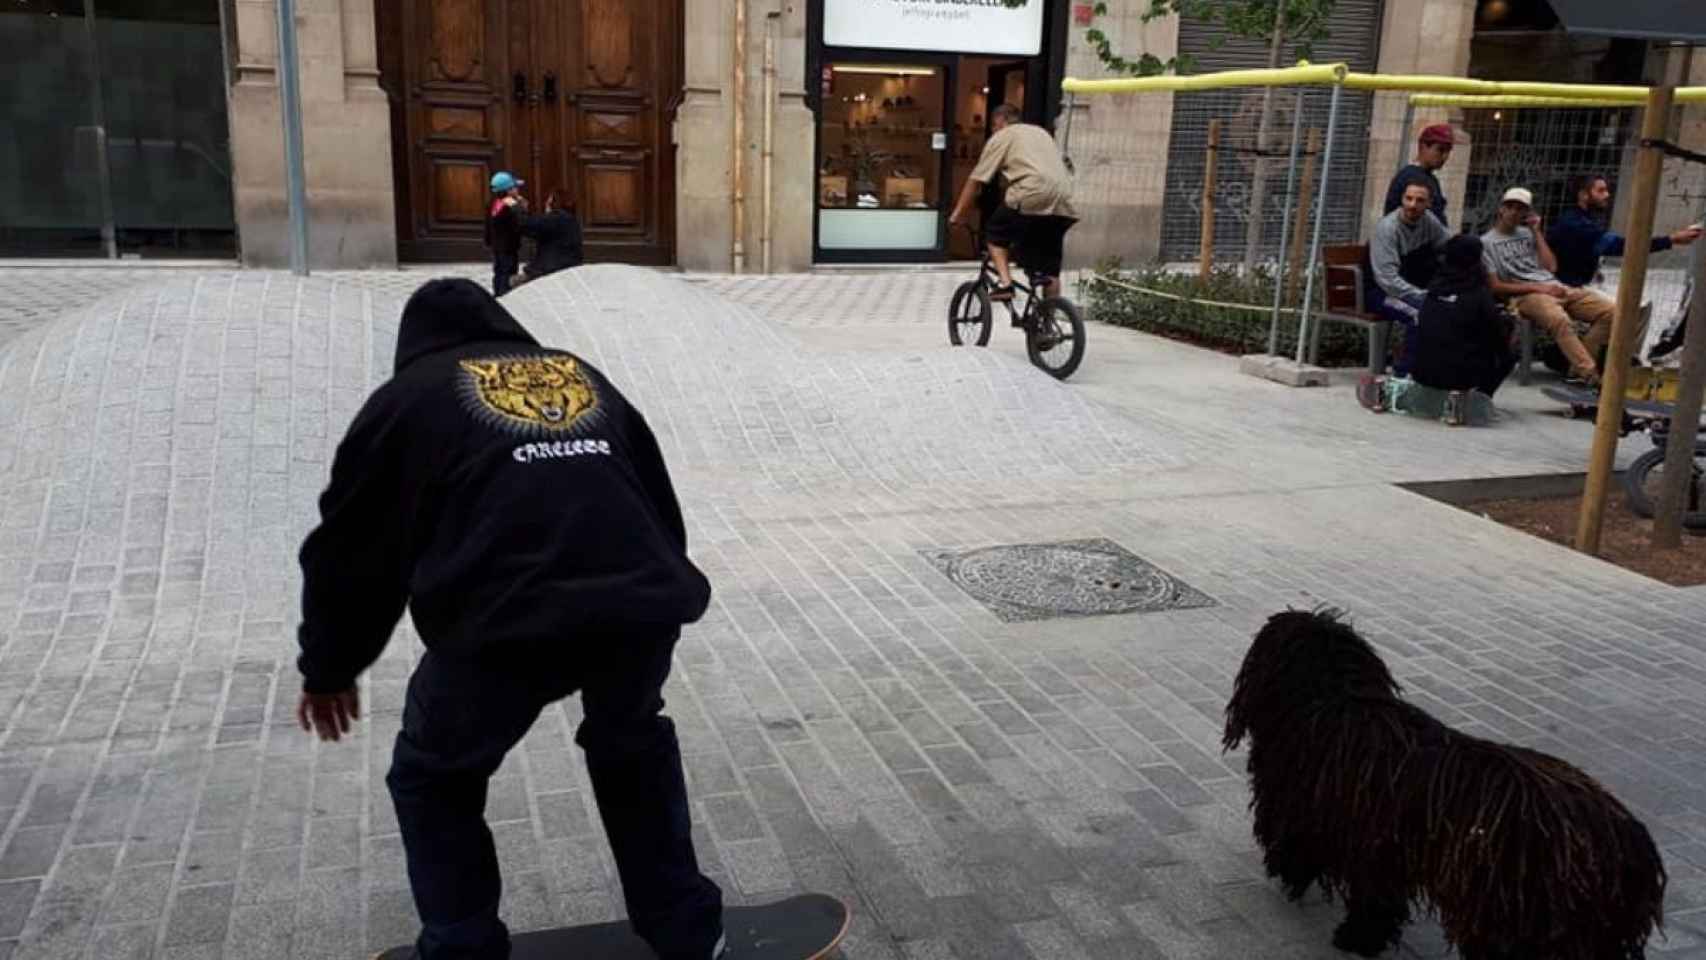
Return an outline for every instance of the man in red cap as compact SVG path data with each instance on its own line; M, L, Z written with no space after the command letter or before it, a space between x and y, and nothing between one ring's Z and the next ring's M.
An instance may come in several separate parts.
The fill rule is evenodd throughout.
M1455 143L1455 136L1450 124L1435 124L1424 128L1420 133L1416 161L1401 168L1393 178L1387 192L1382 213L1388 214L1402 206L1404 188L1413 182L1427 185L1431 194L1431 210L1441 223L1449 226L1446 210L1446 199L1436 173L1449 159Z

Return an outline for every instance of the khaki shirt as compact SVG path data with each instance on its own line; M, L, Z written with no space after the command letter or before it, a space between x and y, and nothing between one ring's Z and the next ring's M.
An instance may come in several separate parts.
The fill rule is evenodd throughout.
M970 176L971 180L984 184L992 182L998 173L1006 177L1008 184L1004 201L1006 205L1028 215L1078 216L1071 202L1072 180L1054 140L1047 131L1035 124L1011 123L990 138Z

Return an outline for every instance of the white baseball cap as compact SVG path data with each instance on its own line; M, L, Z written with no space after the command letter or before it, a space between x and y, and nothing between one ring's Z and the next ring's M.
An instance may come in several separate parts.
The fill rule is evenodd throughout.
M1503 195L1502 202L1509 202L1514 201L1531 207L1533 203L1533 194L1527 189L1519 187L1511 187Z

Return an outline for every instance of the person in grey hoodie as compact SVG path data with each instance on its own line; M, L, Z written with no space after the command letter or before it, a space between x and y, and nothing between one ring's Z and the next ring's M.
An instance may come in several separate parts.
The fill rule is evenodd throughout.
M1372 312L1413 332L1437 264L1439 252L1450 238L1449 230L1431 213L1432 191L1425 183L1413 182L1405 186L1400 206L1383 217L1376 225L1369 246L1369 264L1366 272L1365 303ZM1411 351L1406 346L1395 365L1395 372L1405 376L1408 372Z

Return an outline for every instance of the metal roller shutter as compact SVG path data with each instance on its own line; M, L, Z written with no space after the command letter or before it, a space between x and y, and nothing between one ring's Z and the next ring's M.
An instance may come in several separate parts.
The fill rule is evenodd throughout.
M1245 247L1255 142L1262 90L1249 88L1175 94L1161 249L1166 260L1195 260L1200 248L1202 183L1209 119L1222 119L1222 151L1219 158L1215 235L1217 261L1240 261ZM1360 228L1372 94L1346 90L1342 97L1327 203L1326 238L1353 242ZM1339 0L1332 17L1330 37L1315 46L1311 59L1317 63L1344 62L1360 72L1376 68L1384 0ZM1179 51L1195 58L1194 73L1265 67L1268 53L1265 43L1228 37L1221 26L1186 16L1180 24ZM1279 243L1286 174L1284 159L1267 164L1269 186L1264 215L1263 255L1273 256ZM1296 90L1276 87L1270 131L1272 149L1288 150ZM1304 129L1327 126L1330 89L1310 89L1304 97Z

